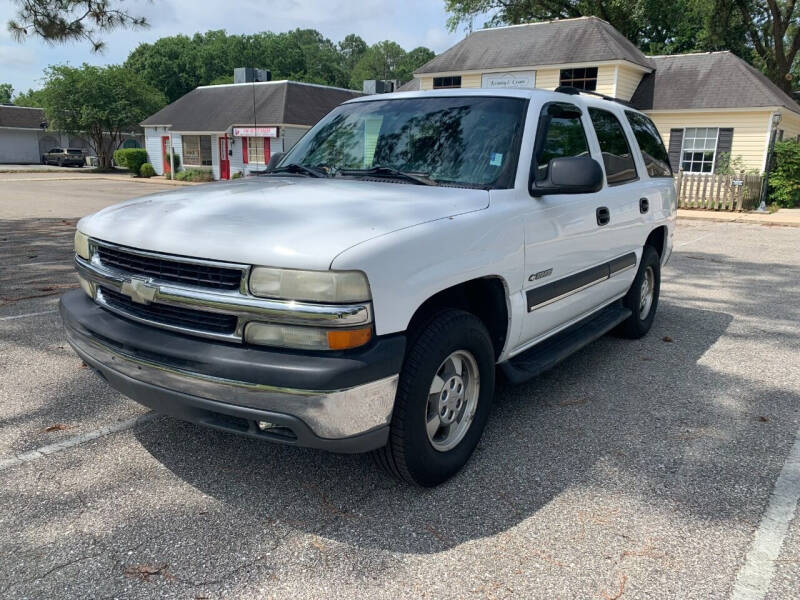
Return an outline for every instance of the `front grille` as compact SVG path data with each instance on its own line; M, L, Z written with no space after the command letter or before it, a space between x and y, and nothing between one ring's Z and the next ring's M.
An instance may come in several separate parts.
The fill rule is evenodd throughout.
M102 264L128 273L150 277L157 280L216 289L234 290L240 287L242 275L242 271L238 269L183 262L151 256L146 256L110 247L100 245L95 249Z
M234 334L237 323L237 316L206 312L187 308L178 308L162 304L152 303L147 305L135 303L128 296L101 286L102 300L110 307L137 318L144 319L165 325L219 334Z

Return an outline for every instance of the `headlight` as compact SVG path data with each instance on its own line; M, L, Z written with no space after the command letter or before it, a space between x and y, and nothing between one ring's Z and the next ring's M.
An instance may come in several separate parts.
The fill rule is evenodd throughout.
M249 284L251 293L257 296L300 301L339 303L347 303L367 301L371 298L366 275L358 271L309 271L263 267L254 267L251 272Z
M245 341L252 344L306 350L344 350L361 346L369 342L372 336L372 326L356 329L326 329L311 327L255 322L250 322L245 328Z
M74 250L77 255L86 260L91 260L91 254L89 244L89 238L84 234L77 230L76 230L74 238Z

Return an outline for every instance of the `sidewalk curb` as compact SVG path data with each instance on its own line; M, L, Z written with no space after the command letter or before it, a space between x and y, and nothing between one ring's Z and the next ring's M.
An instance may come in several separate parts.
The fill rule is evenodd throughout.
M687 214L684 212L679 212L677 216L678 221L683 220L727 223L748 224L752 224L777 227L800 227L800 220L796 221L785 221L758 215L737 214L737 216L724 217L721 215L711 214Z

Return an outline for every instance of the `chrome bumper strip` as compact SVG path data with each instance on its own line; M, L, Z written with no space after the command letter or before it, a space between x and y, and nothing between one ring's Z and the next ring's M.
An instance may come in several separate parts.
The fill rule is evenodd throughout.
M234 405L291 415L302 419L319 437L333 439L349 437L390 423L399 376L395 375L351 388L332 391L299 390L225 379L185 370L136 357L116 350L95 339L83 335L67 327L67 338L71 345L96 368L115 371L135 380L192 396L214 400Z

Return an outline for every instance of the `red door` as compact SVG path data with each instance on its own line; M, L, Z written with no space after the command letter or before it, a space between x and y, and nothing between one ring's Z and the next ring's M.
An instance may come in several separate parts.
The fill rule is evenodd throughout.
M170 162L168 153L169 143L169 136L162 136L162 159L163 171L166 176L171 172L170 166Z
M227 135L218 139L219 143L220 171L220 179L226 180L230 178L230 164L228 152L228 140Z

